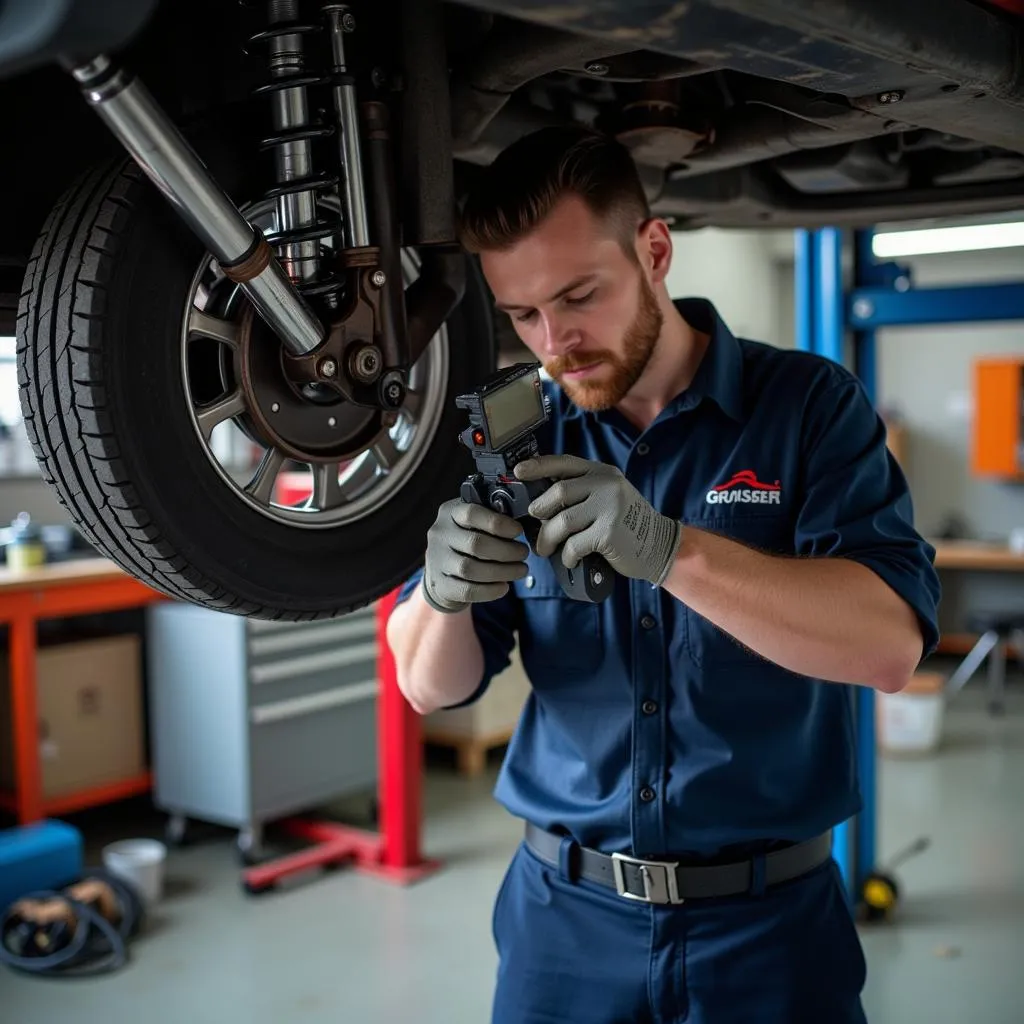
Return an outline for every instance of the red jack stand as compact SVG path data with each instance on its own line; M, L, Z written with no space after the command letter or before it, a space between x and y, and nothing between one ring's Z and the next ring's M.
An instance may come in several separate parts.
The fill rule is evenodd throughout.
M386 625L397 598L397 590L377 602L378 675L380 686L378 701L379 833L333 823L296 818L281 823L287 834L312 842L311 847L243 870L242 885L251 895L266 891L285 878L314 868L338 866L346 862L360 870L396 884L410 884L441 868L440 861L425 859L420 851L422 779L422 735L420 718L405 699L398 686L394 662L386 637Z

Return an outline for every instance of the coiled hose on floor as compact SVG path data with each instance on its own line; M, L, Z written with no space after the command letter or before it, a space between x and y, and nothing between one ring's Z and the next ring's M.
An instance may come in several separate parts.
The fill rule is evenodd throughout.
M61 891L42 890L26 894L7 909L0 924L0 961L16 971L32 974L78 977L107 973L120 969L127 962L129 941L137 935L144 921L145 909L138 892L126 881L102 869L88 871Z

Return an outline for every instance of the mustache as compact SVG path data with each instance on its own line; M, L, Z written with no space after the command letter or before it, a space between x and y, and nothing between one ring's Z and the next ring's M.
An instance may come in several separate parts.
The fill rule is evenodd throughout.
M575 355L571 353L557 357L544 365L544 369L551 377L556 379L565 373L604 362L614 362L613 354L604 350L600 350L579 355Z

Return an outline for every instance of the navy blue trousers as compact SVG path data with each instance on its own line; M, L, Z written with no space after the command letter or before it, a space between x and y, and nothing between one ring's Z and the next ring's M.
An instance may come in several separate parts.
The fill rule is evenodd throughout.
M860 997L866 974L863 953L837 865L832 860L800 878L754 894L689 902L679 906L653 906L623 899L614 892L585 881L569 881L563 869L547 865L522 843L509 867L494 904L493 934L500 959L491 1024L758 1024L865 1024Z

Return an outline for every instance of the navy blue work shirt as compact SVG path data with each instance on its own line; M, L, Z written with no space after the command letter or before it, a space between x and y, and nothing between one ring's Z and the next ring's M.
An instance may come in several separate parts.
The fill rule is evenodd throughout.
M861 810L850 687L798 675L756 655L663 589L619 577L613 595L600 606L565 599L548 561L529 555L529 573L503 598L471 608L487 666L473 702L508 663L515 640L532 687L493 794L513 814L550 830L569 833L583 846L653 858L755 850L816 835ZM937 645L938 579L933 567L934 549L915 532L907 481L886 447L884 427L857 377L823 357L734 337L709 301L688 298L674 303L686 321L712 338L693 381L641 432L616 411L582 412L552 383L551 419L539 437L542 452L567 453L617 466L654 508L688 526L720 533L748 545L784 556L842 556L871 568L911 606L920 620L926 654ZM402 588L401 601L419 582L419 573Z

